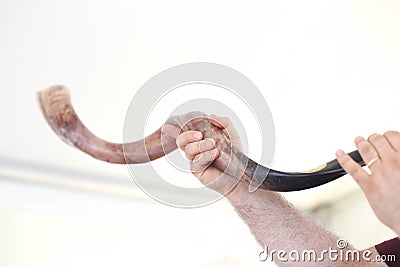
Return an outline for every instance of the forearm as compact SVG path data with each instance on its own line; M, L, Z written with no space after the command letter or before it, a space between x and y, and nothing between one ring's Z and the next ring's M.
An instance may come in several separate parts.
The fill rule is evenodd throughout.
M323 266L342 266L347 263L352 266L366 266L367 262L363 262L362 259L358 262L346 262L338 260L336 261L330 260L328 252L329 248L339 251L337 244L339 237L328 231L323 228L309 217L297 210L278 193L261 190L249 194L244 187L235 189L242 192L237 192L233 195L229 195L228 198L235 208L239 215L249 227L256 239L263 249L267 248L269 253L275 250L275 254L268 257L269 261L273 255L273 260L280 266L293 265L289 255L292 251L297 251L301 257L303 251L311 251L315 252L316 264ZM283 258L288 259L286 263L278 259L278 253L281 249L287 253ZM295 266L310 266L310 261L298 261ZM353 249L349 244L345 249ZM296 253L292 255L296 258ZM263 255L264 259L268 255Z

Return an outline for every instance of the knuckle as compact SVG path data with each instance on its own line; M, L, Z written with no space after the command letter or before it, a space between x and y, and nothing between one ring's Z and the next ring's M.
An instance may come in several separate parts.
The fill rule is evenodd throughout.
M400 166L398 161L397 158L393 157L388 157L390 158L386 158L385 161L386 168L384 168L390 171L394 171L398 170Z
M195 144L197 143L192 143L188 144L185 148L185 153L188 155L192 156L192 157L197 154L198 154L198 151L196 150L196 146Z
M193 157L192 158L190 163L191 167L196 168L201 164L202 159L202 155L200 154L197 155Z
M376 155L375 149L372 146L368 141L363 141L358 144L358 149L361 155L364 156L372 158L373 157Z
M189 155L191 154L185 153L185 155L188 160L192 160L192 157Z
M391 140L395 139L400 138L400 133L397 131L390 130L390 131L385 132L384 135L388 140Z
M362 168L354 165L353 165L349 167L349 171L348 172L353 178L358 179L360 173L361 176L361 174Z
M182 150L185 150L186 145L185 144L181 138L179 136L176 140L176 143L178 147Z
M339 163L345 168L347 168L349 165L350 161L349 157L346 156L346 157L341 158L343 159L339 159Z
M199 172L198 167L196 164L191 164L190 166L190 170L193 175L195 175Z
M378 134L374 134L370 137L370 141L376 148L380 148L385 146L386 144L386 138L383 136Z
M358 136L354 139L354 142L356 145L361 143L366 140L363 138L364 137Z
M215 141L212 139L205 139L207 140L202 140L199 144L199 148L200 152L205 151L207 151L215 146Z
M358 142L357 148L358 146L358 151L359 149L360 153L364 154L369 151L368 146L369 146L368 142L364 141L359 143Z
M398 131L390 130L388 131L387 131L383 134L386 136L398 136L399 134L399 132Z
M368 139L369 141L374 142L378 141L381 137L379 134L375 133L371 135L370 135Z
M180 134L177 139L177 143L181 145L185 145L187 141L186 142L187 138L187 134L186 132L184 133Z
M209 151L202 153L202 159L203 163L209 162L211 159L212 161L211 152Z
M346 172L352 176L356 174L359 170L362 167L357 166L356 164L352 164L350 157L344 157L340 162L343 167L346 171Z
M352 177L357 171L357 169L353 166L349 166L347 167L347 171Z

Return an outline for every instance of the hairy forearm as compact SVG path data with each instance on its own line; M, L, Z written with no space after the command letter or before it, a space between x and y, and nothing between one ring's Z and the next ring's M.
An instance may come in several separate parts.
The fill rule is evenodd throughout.
M311 263L314 265L329 266L342 266L347 263L350 266L366 266L368 262L363 262L362 259L358 262L346 262L338 260L336 261L330 260L328 252L323 252L330 248L334 250L340 250L337 245L338 237L325 229L310 218L296 209L279 194L273 192L258 190L253 193L248 193L247 190L236 188L242 192L237 192L233 195L228 196L228 198L235 208L240 217L244 220L260 245L270 253L274 251L275 255L269 255L268 260L273 256L273 260L280 266L291 266L295 263L290 260L289 253L296 250L300 255L305 251L315 251L316 258L323 258L323 260ZM288 259L288 263L278 259L278 252L282 250L287 253L283 258ZM310 261L298 261L295 266L310 266ZM344 249L355 249L349 245ZM295 257L297 254L291 254ZM335 255L339 255L339 252Z

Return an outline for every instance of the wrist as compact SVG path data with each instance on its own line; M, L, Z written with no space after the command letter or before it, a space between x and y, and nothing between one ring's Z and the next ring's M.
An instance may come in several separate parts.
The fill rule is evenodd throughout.
M227 194L226 193L226 197L233 206L236 207L240 206L244 204L260 202L276 198L279 194L275 192L265 190L261 189L258 189L253 192L249 192L249 185L245 183L240 182L236 187Z
M233 206L235 206L243 202L249 192L248 191L248 185L244 183L240 182L233 188L228 192L225 196Z

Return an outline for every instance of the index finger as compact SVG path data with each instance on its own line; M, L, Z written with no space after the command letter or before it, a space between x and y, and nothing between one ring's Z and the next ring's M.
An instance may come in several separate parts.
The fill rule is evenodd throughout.
M186 131L179 135L177 139L177 145L178 145L180 149L184 150L187 144L188 145L190 143L201 140L203 138L203 134L201 132L197 131Z
M348 154L341 150L336 151L336 156L339 163L348 174L350 174L363 190L367 189L366 188L367 181L369 181L369 174L356 162L351 158Z

